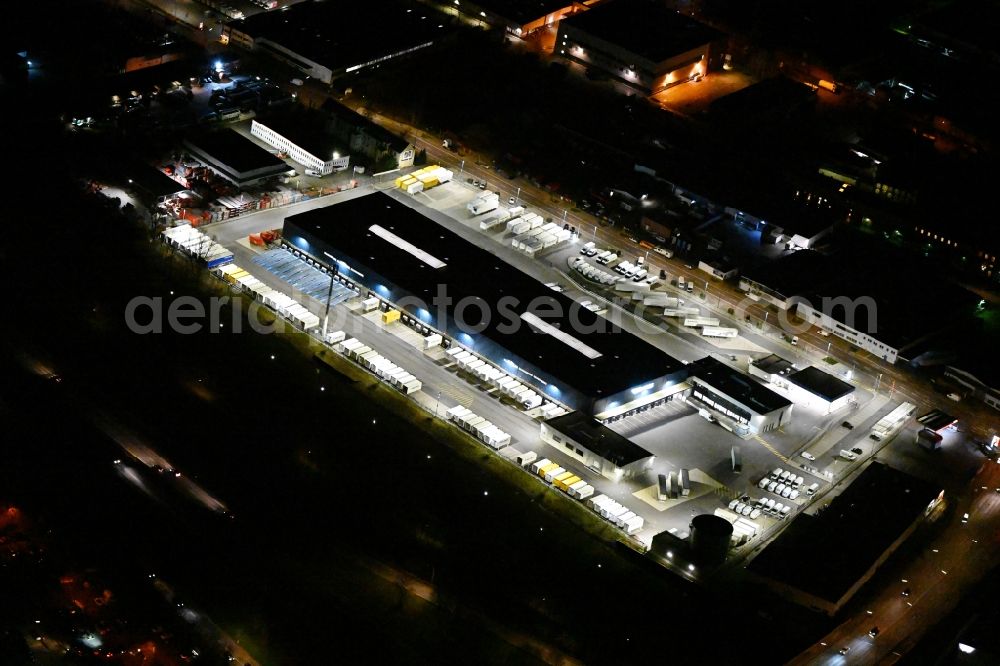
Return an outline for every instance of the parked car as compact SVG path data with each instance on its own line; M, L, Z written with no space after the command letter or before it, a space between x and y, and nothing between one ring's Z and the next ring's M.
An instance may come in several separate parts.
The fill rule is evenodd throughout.
M852 452L860 456L864 454L864 451L859 447L855 447L851 449Z

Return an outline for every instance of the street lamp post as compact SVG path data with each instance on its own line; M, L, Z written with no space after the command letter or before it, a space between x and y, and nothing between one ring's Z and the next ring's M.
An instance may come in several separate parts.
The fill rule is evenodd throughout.
M323 325L322 333L324 341L326 340L327 333L329 312L330 310L335 277L335 272L330 272L330 280L326 302Z
M517 192L515 196L515 205L519 205L519 197L521 189L522 188L518 187Z
M461 160L460 169L460 176L463 172L464 174L464 169L465 159Z

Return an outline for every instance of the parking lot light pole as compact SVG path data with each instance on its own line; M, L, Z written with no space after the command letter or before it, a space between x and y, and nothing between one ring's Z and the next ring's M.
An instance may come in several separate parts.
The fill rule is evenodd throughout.
M518 205L521 188L519 187L518 186L517 191L517 192L515 196L515 205Z
M323 326L323 332L322 332L324 341L326 340L328 324L328 320L331 303L333 287L334 285L335 275L332 271L330 274L330 282L326 302Z
M463 172L464 174L464 169L465 159L461 160L460 169L460 174L461 176Z

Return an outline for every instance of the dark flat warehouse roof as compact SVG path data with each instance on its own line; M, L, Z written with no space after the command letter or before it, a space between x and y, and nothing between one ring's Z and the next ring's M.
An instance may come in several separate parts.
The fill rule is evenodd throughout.
M827 255L811 250L801 250L758 267L747 268L743 273L744 277L759 283L789 298L795 296L805 298L816 310L823 310L825 299L846 299L850 306L829 300L827 314L839 322L866 333L897 349L904 349L925 336L972 316L979 297L933 273L934 268L885 244L865 246L858 242L846 242L835 254ZM934 304L934 316L928 316L928 303Z
M321 2L302 2L277 11L254 14L235 26L255 39L265 38L332 70L360 65L443 37L452 32L451 19L430 6L405 0L366 0L350 3L329 0Z
M610 323L502 260L493 253L472 244L407 205L382 192L285 218L285 238L292 238L291 224L345 256L369 267L397 287L424 300L433 312L438 285L446 285L451 302L449 313L463 298L482 299L494 314L481 335L563 381L588 397L599 399L676 372L684 372L684 364L626 331L613 332ZM599 358L590 358L552 335L537 333L520 319L527 310L601 354ZM434 269L411 253L375 235L369 228L376 223L446 264L444 268ZM462 315L473 323L477 320L478 307L466 307ZM497 310L501 299L516 300L509 310ZM516 317L518 325L512 333L503 324ZM557 307L561 314L549 314Z
M922 513L941 491L939 487L875 461L817 517L802 513L749 564L750 571L831 602L837 602L875 563L878 559Z
M582 412L574 411L547 421L547 426L571 438L602 458L620 467L651 457L653 454Z
M677 55L722 38L724 34L708 26L667 8L662 4L645 0L614 0L564 19L572 27L654 62L661 62Z
M285 162L231 128L218 131L196 134L186 138L186 142L227 167L232 171L231 175L239 180L254 172L273 170L275 175L287 172L292 169Z
M693 376L702 380L720 392L761 414L767 414L790 405L790 401L762 385L750 377L709 356L688 364Z
M322 110L337 118L358 130L362 131L370 137L387 145L397 153L401 153L410 145L409 141L385 128L381 125L333 99L328 97L321 106Z
M794 364L790 361L781 357L776 354L772 354L752 361L752 365L758 368L762 371L769 374L779 374L784 375L794 370Z
M855 391L854 387L850 384L813 366L811 366L788 375L788 381L811 393L820 397L828 402L832 402Z

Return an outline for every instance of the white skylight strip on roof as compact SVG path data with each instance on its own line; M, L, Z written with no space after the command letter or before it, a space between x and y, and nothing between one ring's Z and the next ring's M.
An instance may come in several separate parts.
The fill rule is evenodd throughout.
M379 225L371 225L369 230L384 240L405 251L429 266L436 269L444 268L447 264L430 254Z
M593 360L602 357L601 353L585 344L583 342L543 320L531 312L526 312L520 316L524 321L538 329L542 332L551 336L589 358Z

